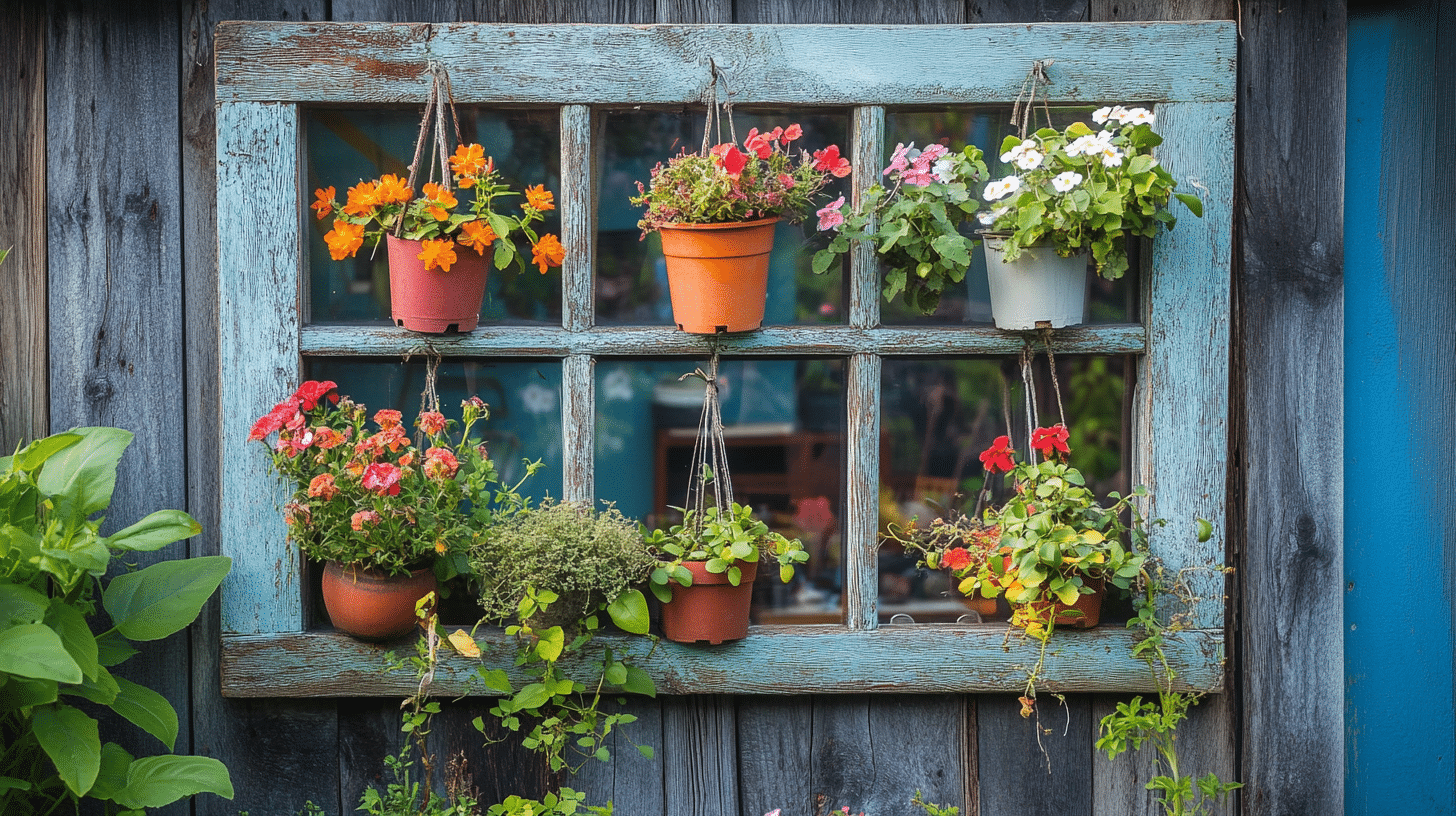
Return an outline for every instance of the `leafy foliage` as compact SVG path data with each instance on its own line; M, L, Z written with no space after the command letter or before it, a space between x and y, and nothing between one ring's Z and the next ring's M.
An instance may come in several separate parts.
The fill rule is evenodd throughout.
M0 460L0 747L0 812L20 816L54 812L64 801L103 800L134 814L206 791L231 799L233 790L227 769L214 758L165 755L135 759L114 742L103 742L99 721L63 700L72 696L107 707L157 739L170 753L178 732L178 715L165 697L110 671L136 653L129 642L162 639L190 625L229 570L231 559L217 556L162 562L103 581L112 559L158 548L201 532L198 523L182 511L160 510L107 538L99 533L101 521L93 516L109 507L120 458L133 435L118 428L78 428L42 439ZM97 600L110 616L111 627L93 635L92 620L103 630Z
M671 602L670 580L691 587L691 572L682 566L685 561L705 562L705 569L712 574L726 574L731 585L738 586L741 580L741 569L736 562L757 562L765 551L780 564L780 580L786 583L793 578L795 564L807 562L808 556L798 539L791 540L769 529L765 523L753 517L751 508L734 502L725 512L716 506L709 506L700 514L695 510L683 510L684 521L665 530L656 530L646 535L646 541L660 560L651 573L650 588L663 603Z

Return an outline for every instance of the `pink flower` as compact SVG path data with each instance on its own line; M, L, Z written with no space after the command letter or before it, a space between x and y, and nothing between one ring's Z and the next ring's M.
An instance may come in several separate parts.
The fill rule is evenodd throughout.
M766 134L760 134L755 127L749 133L744 142L745 146L756 154L759 159L768 159L772 153L772 145Z
M327 501L338 495L339 489L336 485L333 475L329 473L323 473L314 477L310 482L308 489L308 495L313 498L321 498Z
M822 231L835 228L844 223L844 218L841 208L845 201L844 196L841 196L816 212L819 218L818 229Z
M779 182L787 189L792 189L795 185L795 181L792 175L785 173L781 173L778 178Z
M351 528L357 532L362 532L365 523L374 524L378 524L382 518L375 511L369 510L354 513L351 518Z
M293 434L288 441L290 446L297 451L301 451L305 450L314 442L315 436L314 432L310 429L305 428L300 432Z
M424 475L429 479L442 480L453 478L458 470L458 460L452 452L445 448L433 447L426 452L426 458L423 468Z
M431 411L426 411L419 415L418 422L420 429L425 433L431 436L437 435L443 432L446 428L446 419L442 413Z
M278 404L254 424L248 436L248 441L259 441L264 439L271 433L278 431L298 413L296 403L289 401L285 401Z
M782 136L782 141L786 144L798 139L802 137L803 133L802 129L799 124L795 123L784 129Z
M381 409L375 413L373 418L382 430L388 430L399 425L403 419L400 411L392 409Z
M915 147L913 142L908 145L902 143L898 143L894 152L893 152L890 164L883 170L882 175L888 175L893 172L902 171L906 170L909 166L908 152Z
M327 426L322 426L314 429L314 440L316 445L320 448L326 450L334 448L346 441L347 435Z
M813 168L821 172L827 172L836 177L841 178L850 175L851 169L848 160L841 157L838 145L831 145L825 149L813 152L814 163Z
M401 472L399 468L394 465L386 463L372 463L366 469L363 475L362 482L363 487L380 495L397 496L400 490L399 483Z

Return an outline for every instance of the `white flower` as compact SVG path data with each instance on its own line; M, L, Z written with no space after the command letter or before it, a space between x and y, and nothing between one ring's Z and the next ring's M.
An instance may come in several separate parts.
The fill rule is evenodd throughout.
M1022 186L1020 177L1015 176L1010 176L989 183L984 192L984 198L988 201L996 201L1019 190Z
M1023 170L1032 170L1039 166L1044 158L1044 154L1035 148L1028 148L1019 155L1016 159L1016 165Z
M1109 118L1120 123L1123 123L1128 113L1128 109L1120 105L1114 106L1109 115Z
M1060 193L1066 193L1078 185L1083 181L1083 176L1077 172L1068 171L1055 176L1051 181L1053 188Z
M518 395L524 409L529 413L536 415L547 414L556 408L556 391L536 383L532 383L519 390Z
M948 184L952 183L955 179L954 166L954 162L948 158L937 160L932 168L932 173L941 183Z
M1100 124L1104 124L1108 119L1114 108L1107 106L1099 109L1091 115L1095 123Z
M1100 152L1100 142L1096 135L1085 135L1077 138L1064 150L1069 157L1074 157L1082 155L1092 155Z
M1121 166L1124 156L1124 154L1111 145L1102 150L1101 154L1103 167L1113 168Z
M1002 206L990 211L983 211L978 213L977 217L980 223L984 226L990 226L1003 215L1011 210L1010 208Z
M1125 111L1121 121L1126 124L1138 125L1141 124L1153 124L1155 116L1152 112L1144 108L1140 107Z

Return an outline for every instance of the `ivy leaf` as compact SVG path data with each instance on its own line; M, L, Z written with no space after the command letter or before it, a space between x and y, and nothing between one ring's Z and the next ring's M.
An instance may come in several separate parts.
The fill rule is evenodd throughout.
M552 695L550 689L542 683L533 683L526 686L511 699L516 710L529 709L533 710L539 708L549 701Z
M645 597L640 590L632 589L618 595L608 606L607 610L614 623L620 628L632 634L645 635L648 631L650 623L648 608Z
M488 670L482 667L477 670L477 674L487 689L505 694L512 693L512 687L505 670L497 669Z
M560 626L553 626L541 633L540 638L536 645L537 654L545 661L552 662L558 660L565 646L564 632Z
M604 672L604 679L609 683L616 686L621 686L626 682L628 674L626 666L619 662L614 662L607 666Z
M1181 193L1175 193L1174 196L1188 208L1195 217L1202 217L1203 213L1203 206L1201 200L1194 195Z

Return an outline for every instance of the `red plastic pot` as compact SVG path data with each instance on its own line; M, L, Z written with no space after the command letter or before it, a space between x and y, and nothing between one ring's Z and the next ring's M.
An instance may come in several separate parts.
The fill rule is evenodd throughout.
M426 270L423 261L417 257L423 252L423 242L397 238L388 234L387 239L392 319L396 324L410 330L425 333L469 332L477 326L485 292L487 269L485 258L474 250L455 244L456 259L447 272L439 269Z
M436 579L432 569L414 570L409 576L393 576L372 569L341 565L336 562L328 562L322 577L322 589L325 606L334 627L360 640L387 640L407 634L414 628L416 620L415 609L417 602L427 594L436 590Z
M662 621L665 638L676 642L689 643L703 642L717 644L747 637L753 585L757 572L757 563L738 561L742 579L736 588L728 581L727 573L717 574L708 572L704 562L687 562L683 564L693 575L693 586L685 587L670 581L672 601L662 606Z
M768 269L777 217L747 222L719 224L677 224L660 228L675 324L687 333L708 334L751 331L762 327L766 300Z

